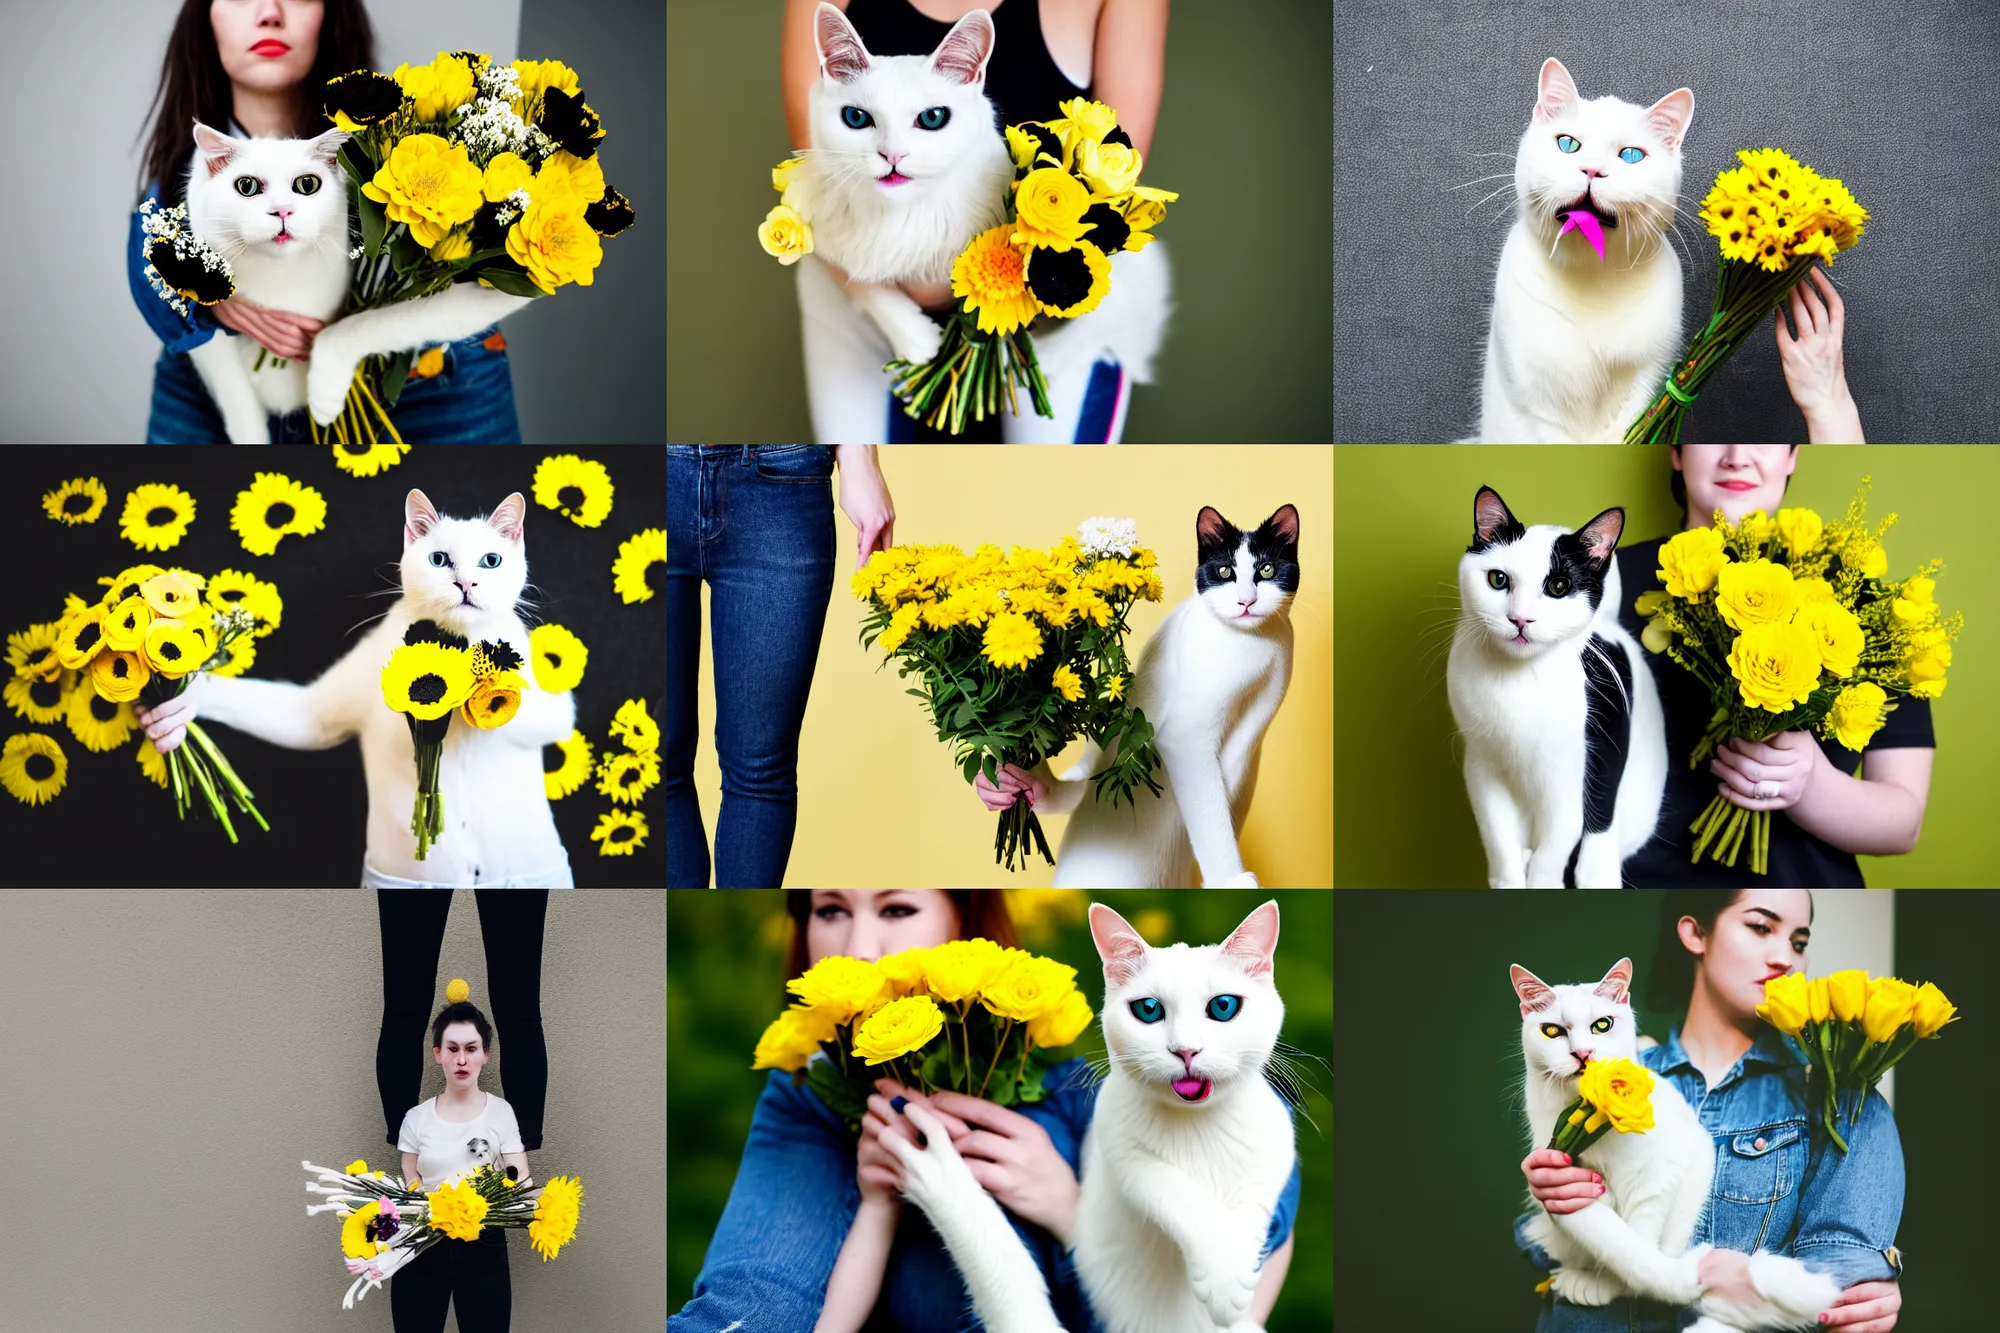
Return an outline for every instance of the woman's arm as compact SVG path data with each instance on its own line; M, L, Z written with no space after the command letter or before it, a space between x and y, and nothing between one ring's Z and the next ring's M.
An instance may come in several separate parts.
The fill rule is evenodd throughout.
M1855 854L1898 855L1913 851L1921 834L1935 752L1928 746L1867 751L1862 778L1850 777L1834 767L1808 732L1790 730L1760 744L1734 737L1717 755L1710 769L1723 783L1722 794L1733 804L1750 811L1786 810L1794 823L1831 845ZM1779 781L1779 796L1757 800L1752 794L1763 779Z
M897 1200L870 1197L862 1202L840 1251L828 1286L825 1300L813 1333L856 1333L866 1324L878 1297L892 1247L900 1211Z
M402 1176L406 1182L414 1184L418 1178L418 1155L411 1152L401 1152L401 1158Z
M1170 0L1104 0L1098 21L1093 51L1092 96L1116 110L1119 122L1142 157L1150 156L1150 145L1157 122L1164 81L1164 60Z
M809 90L819 75L819 60L814 29L818 0L787 0L781 35L781 83L788 131L794 151L810 147L809 108ZM844 12L848 0L828 0Z
M856 528L856 569L862 568L875 551L886 549L893 544L894 508L886 480L881 472L876 445L841 445L835 447L835 459L839 474L838 483L839 506Z
M502 1167L511 1166L517 1170L517 1180L527 1180L531 1175L526 1154L522 1153L502 1153L501 1158Z
M1899 1288L1890 1289L1900 1276L1901 1258L1894 1245L1904 1199L1905 1165L1893 1113L1879 1093L1869 1093L1857 1123L1846 1132L1850 1150L1844 1154L1829 1144L1819 1144L1803 1184L1794 1234L1786 1251L1814 1270L1829 1275L1844 1288L1840 1303L1827 1314L1825 1327L1841 1328L1846 1333L1886 1333L1894 1327L1901 1301Z
M1287 1274L1294 1247L1295 1237L1290 1237L1264 1261L1261 1277L1251 1304L1249 1317L1252 1322L1260 1326L1265 1323L1274 1306Z

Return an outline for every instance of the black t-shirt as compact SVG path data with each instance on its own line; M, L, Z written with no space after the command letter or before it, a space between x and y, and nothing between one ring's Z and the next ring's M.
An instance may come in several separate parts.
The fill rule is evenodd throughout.
M1718 782L1705 761L1691 768L1689 761L1714 711L1710 696L1698 679L1667 655L1640 650L1652 669L1664 711L1668 766L1660 820L1652 840L1623 865L1626 886L1644 888L1732 888L1754 883L1788 887L1866 887L1854 855L1833 846L1794 824L1785 810L1771 813L1767 874L1760 879L1749 872L1747 841L1734 869L1716 862L1706 851L1700 864L1692 863L1692 825L1716 794ZM1640 594L1662 586L1658 577L1659 551L1666 539L1656 539L1617 551L1623 599L1618 611L1621 623L1637 640L1645 627L1634 607ZM1902 698L1862 753L1899 748L1932 748L1935 744L1929 699ZM1836 768L1851 777L1860 766L1862 756L1833 740L1819 739L1821 749Z

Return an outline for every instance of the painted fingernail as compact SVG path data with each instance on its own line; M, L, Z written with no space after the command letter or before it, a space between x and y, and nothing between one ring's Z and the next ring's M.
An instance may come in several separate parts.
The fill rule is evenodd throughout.
M1601 1184L1599 1184L1597 1190L1598 1194L1601 1195L1605 1193L1605 1187Z
M918 1133L918 1142L920 1147L927 1147L927 1136L921 1132Z
M1572 1158L1566 1154L1563 1157L1563 1163L1567 1166L1572 1164Z
M892 1108L899 1114L904 1114L904 1110L906 1103L906 1099L900 1095L893 1098L891 1102Z

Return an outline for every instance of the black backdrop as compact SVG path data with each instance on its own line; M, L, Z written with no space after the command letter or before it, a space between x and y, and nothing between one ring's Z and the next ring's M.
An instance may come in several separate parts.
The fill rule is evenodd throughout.
M66 591L93 601L103 591L94 579L146 561L209 573L233 567L275 582L284 601L283 626L260 642L252 677L307 682L332 665L392 599L368 594L397 587L404 495L417 487L448 517L485 515L515 489L529 500L525 537L532 597L540 600L539 619L567 625L589 647L589 664L577 694L577 724L601 757L611 716L625 698L645 699L658 720L665 635L658 600L625 605L612 590L611 567L620 543L643 529L664 526L664 451L636 445L577 450L604 463L615 486L614 508L600 527L590 530L533 503L532 474L547 450L524 447L424 446L378 476L358 479L336 469L328 448L182 449L43 446L5 450L0 465L0 627L11 633L59 617ZM134 758L136 740L103 755L85 750L63 722L33 725L9 709L0 713L0 735L35 730L54 736L70 761L66 787L51 803L31 808L0 792L0 882L12 886L356 886L364 856L366 789L357 741L319 752L285 751L219 725L212 735L256 797L271 832L232 811L241 841L233 847L206 809L177 825L171 796L142 778ZM651 828L645 845L629 856L602 857L588 835L612 802L596 792L594 780L552 805L579 886L656 887L664 882L663 788L655 787L638 805ZM227 521L235 496L260 470L280 472L321 492L329 506L323 531L286 537L269 557L248 554ZM196 498L197 518L182 541L167 552L142 552L119 535L119 515L129 489L144 482L174 483ZM101 478L111 496L96 523L69 527L47 518L39 504L42 493L78 475Z

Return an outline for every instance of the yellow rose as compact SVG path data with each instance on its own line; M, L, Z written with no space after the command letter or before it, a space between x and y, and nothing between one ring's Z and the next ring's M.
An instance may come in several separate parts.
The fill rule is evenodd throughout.
M429 252L431 258L441 263L451 263L471 255L472 249L468 228L462 225L449 230L437 243L430 247Z
M1812 979L1808 990L1810 1014L1812 1021L1822 1023L1829 1021L1831 1016L1831 1003L1830 986L1826 977Z
M1868 984L1868 996L1862 1019L1863 1030L1871 1042L1887 1043L1900 1028L1912 1020L1918 988L1896 977L1872 978Z
M1715 587L1719 571L1729 562L1721 534L1712 528L1703 527L1685 531L1672 538L1661 549L1659 575L1665 582L1666 591L1676 598L1693 599Z
M1065 664L1056 668L1052 677L1052 686L1066 701L1075 702L1083 697L1084 690L1080 679L1069 665ZM1052 606L1056 605L1052 599L1047 599Z
M1058 106L1069 125L1080 135L1078 142L1101 143L1116 125L1116 111L1106 104L1080 97L1067 99Z
M1886 573L1888 562L1885 550L1879 543L1865 536L1857 536L1847 547L1842 555L1843 563L1870 577L1878 578Z
M1863 681L1846 687L1835 698L1828 720L1840 744L1853 751L1861 751L1885 720L1882 711L1888 695L1877 684Z
M1635 604L1636 614L1643 618L1649 618L1657 614L1669 599L1668 594L1661 589L1653 589L1641 594Z
M1000 947L991 940L981 939L948 941L931 949L925 960L926 981L931 992L942 1002L956 1003L974 996L1009 963Z
M771 170L771 179L773 188L782 194L787 190L792 177L804 159L800 157L788 157Z
M1016 960L980 989L979 1000L988 1011L1002 1018L1023 1022L1031 1021L1057 1008L1066 994L1074 989L1074 970L1050 959L1029 956Z
M1938 614L1938 609L1933 602L1912 600L1904 597L1897 597L1892 602L1892 611L1896 618L1906 624L1921 625L1931 621Z
M895 993L894 998L899 998L922 990L925 985L925 958L930 950L923 948L905 950L878 960L877 967L889 982Z
M1787 1035L1797 1035L1811 1016L1810 986L1805 977L1795 972L1772 979L1765 984L1765 999L1754 1011L1778 1031Z
M487 202L499 203L517 190L530 189L535 179L535 174L523 158L510 151L495 155L488 163L483 174L482 193Z
M812 228L791 208L781 204L770 211L758 229L759 242L767 253L789 266L814 250Z
M1093 190L1106 195L1124 194L1136 183L1142 166L1141 155L1133 148L1117 143L1105 144L1085 141L1079 145L1075 160L1075 168Z
M1094 1015L1083 993L1073 988L1064 994L1057 1007L1030 1021L1026 1030L1027 1039L1036 1047L1054 1048L1068 1045L1076 1041L1092 1022Z
M1902 597L1916 603L1931 604L1934 599L1935 580L1922 576L1913 576L1902 584Z
M1857 618L1835 602L1817 602L1798 610L1794 623L1809 630L1819 645L1822 665L1834 675L1845 678L1853 674L1867 639Z
M538 172L531 194L538 200L562 192L574 194L587 204L602 201L606 190L601 161L595 153L588 159L577 158L566 150L560 149L544 161Z
M876 641L886 654L893 654L901 648L916 625L924 605L917 602L907 602L897 607L890 621Z
M443 121L457 108L474 100L474 74L464 59L440 51L433 61L422 66L399 65L393 75L405 95L415 102L414 113L420 121Z
M398 141L373 179L361 185L361 193L384 206L388 221L406 223L413 239L426 248L437 244L451 227L471 220L483 200L484 173L470 161L466 148L431 134L415 134Z
M787 989L813 1008L831 1016L836 1023L843 1023L872 1007L884 997L890 980L876 965L841 955L833 955L822 960L800 976L787 983Z
M1868 977L1864 970L1849 969L1832 974L1828 979L1831 1008L1834 1015L1841 1021L1850 1022L1860 1020L1865 1009L1868 993Z
M1794 587L1799 593L1801 607L1810 606L1821 602L1837 603L1837 596L1832 586L1823 579L1816 578L1795 579Z
M1912 1018L1916 1034L1919 1038L1929 1038L1956 1017L1956 1009L1937 986L1927 981L1916 992Z
M1031 167L1041 148L1040 139L1012 125L1005 127L1004 133L1011 157L1016 170L1025 170Z
M1759 558L1746 563L1732 563L1719 569L1716 583L1717 607L1722 618L1739 632L1760 624L1780 624L1790 621L1798 606L1799 596L1788 568Z
M1779 714L1807 701L1818 683L1821 667L1818 643L1810 631L1792 624L1758 624L1738 635L1727 660L1746 704Z
M942 1031L945 1017L939 1007L929 996L917 995L891 1001L884 1005L862 1023L856 1032L852 1053L872 1067L918 1050Z
M1653 1074L1642 1065L1620 1058L1589 1063L1578 1081L1577 1093L1619 1133L1648 1132L1655 1126L1650 1098L1654 1083Z
M586 287L593 284L595 269L601 264L603 254L599 236L585 221L582 201L570 196L546 202L533 202L506 234L506 248L509 258L521 266L541 292L552 293L567 282Z
M1058 251L1066 251L1090 229L1081 219L1093 201L1089 193L1070 173L1044 166L1028 173L1016 189L1016 229L1009 238L1010 244L1039 246Z
M790 1071L804 1068L819 1044L810 1039L801 1025L795 1009L789 1009L768 1026L757 1042L751 1068Z
M1776 519L1778 529L1792 558L1796 561L1820 541L1824 528L1823 521L1813 510L1802 508L1781 508Z

